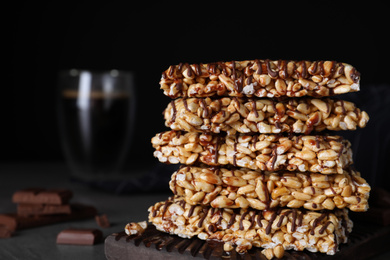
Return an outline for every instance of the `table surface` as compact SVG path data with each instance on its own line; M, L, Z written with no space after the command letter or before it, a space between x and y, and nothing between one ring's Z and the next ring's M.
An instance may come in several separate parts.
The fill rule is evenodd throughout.
M59 232L67 228L99 228L105 237L115 232L122 231L125 225L129 222L136 222L146 220L148 214L147 209L156 202L164 200L172 194L164 193L151 194L151 193L119 195L95 189L91 189L83 184L71 181L69 175L67 167L62 163L14 163L6 164L2 163L0 166L0 213L16 212L16 205L11 202L12 194L17 190L29 187L60 188L67 188L72 190L74 194L71 202L77 202L95 206L99 213L107 215L111 224L111 228L102 228L98 227L94 219L76 221L61 223L40 227L16 231L11 238L0 239L0 259L83 259L87 260L92 259L96 260L105 259L104 248L104 242L93 246L59 245L56 244L56 237ZM390 252L377 257L374 260L390 259Z
M98 226L94 219L68 222L16 231L11 238L0 239L0 259L86 259L84 260L93 259L97 260L102 259L106 259L104 253L104 242L93 246L59 245L56 244L56 237L59 232L69 227L80 228L99 228L103 233L104 237L115 232L122 231L125 225L129 222L147 220L147 209L156 202L164 200L170 195L169 193L161 194L123 195L119 195L95 189L90 188L83 184L71 181L69 176L67 167L61 163L43 163L3 164L0 165L0 213L16 212L16 205L11 200L13 193L17 190L29 187L60 188L67 188L72 190L74 194L71 202L77 202L89 205L95 206L100 214L106 214L111 224L111 228L102 228Z

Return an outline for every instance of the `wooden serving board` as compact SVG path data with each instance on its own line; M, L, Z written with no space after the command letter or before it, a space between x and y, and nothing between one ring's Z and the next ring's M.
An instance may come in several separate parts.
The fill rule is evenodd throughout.
M228 253L223 250L223 245L221 242L201 240L195 237L191 239L187 239L161 232L155 229L154 225L149 225L145 231L141 236L127 236L125 232L115 233L108 236L105 241L105 252L107 259L125 260L130 259L142 260L147 259L173 259L177 260L186 259L249 259L257 259L266 260L265 256L261 253L262 248L253 248L245 254L239 254L234 250ZM303 260L316 259L369 259L374 256L390 250L390 226L384 227L365 222L359 223L355 222L353 230L350 235L348 243L340 245L340 251L332 256L321 253L313 253L306 251L299 252L291 250L285 252L283 259L299 259Z

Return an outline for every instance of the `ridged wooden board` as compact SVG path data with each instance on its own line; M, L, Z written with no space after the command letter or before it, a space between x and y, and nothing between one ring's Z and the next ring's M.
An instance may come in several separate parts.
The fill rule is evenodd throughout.
M127 236L125 232L115 233L108 236L105 241L105 252L107 259L123 260L132 259L140 260L149 259L193 259L235 259L250 260L257 259L266 260L265 256L261 253L262 248L253 248L245 254L238 254L234 250L228 253L223 250L223 243L215 241L205 241L197 238L187 239L161 232L155 229L154 225L149 225L145 231L141 236ZM389 249L387 244L390 240L390 226L385 227L377 226L367 223L355 223L354 229L349 237L349 242L340 246L340 251L335 255L331 256L320 253L313 253L306 251L299 252L291 250L285 252L283 259L298 259L302 260L319 259L368 259L373 256L387 251Z

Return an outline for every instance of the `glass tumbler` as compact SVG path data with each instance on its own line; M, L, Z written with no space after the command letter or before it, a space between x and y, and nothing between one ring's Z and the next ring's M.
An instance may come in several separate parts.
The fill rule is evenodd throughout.
M100 181L114 178L121 175L121 170L126 158L130 145L135 112L134 82L132 73L118 70L104 71L94 71L73 69L59 72L59 117L60 135L66 161L69 166L74 177L81 180L92 181Z

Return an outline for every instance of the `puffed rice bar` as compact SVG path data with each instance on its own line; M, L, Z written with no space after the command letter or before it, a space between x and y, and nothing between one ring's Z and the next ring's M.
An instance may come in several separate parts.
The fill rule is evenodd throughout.
M165 125L174 130L220 133L222 131L227 131L232 134L236 132L245 133L279 133L284 132L303 133L308 134L313 131L332 130L355 130L357 126L361 127L365 127L369 119L368 114L356 107L354 103L341 100L335 100L330 98L320 99L305 98L276 101L269 99L255 99L225 97L220 99L200 98L182 98L171 101L164 112Z
M277 135L269 135L265 134L255 135L249 135L241 134L225 136L194 132L167 131L158 134L152 138L152 144L155 149L154 155L160 162L174 164L180 163L190 165L196 163L202 163L212 166L232 165L257 170L263 170L273 171L282 170L307 172L306 171L330 174L336 173L343 174L345 168L352 164L352 152L350 142L339 136L314 136L310 135L285 137Z
M317 97L330 96L350 92L359 91L360 73L352 66L348 64L332 61L316 61L260 60L248 60L244 61L220 62L205 64L186 64L173 65L163 72L160 84L164 94L172 98L183 97L235 96L240 97L244 96L251 97L266 97L270 98L283 96L292 97L312 96Z
M188 203L192 205L200 204L209 205L214 208L253 208L259 210L266 210L277 207L299 208L303 207L310 210L332 210L336 208L348 208L353 211L367 211L370 186L360 175L360 173L353 170L347 170L342 174L325 175L316 173L283 172L267 172L255 171L244 168L231 168L182 166L178 171L174 172L169 185L174 194L182 197Z
M264 211L247 209L216 209L212 207L188 204L180 197L176 196L163 202L159 202L149 208L149 220L160 231L186 238L195 236L203 240L210 239L225 242L224 247L225 251L229 251L236 247L237 252L245 252L253 247L264 247L264 252L267 256L267 250L271 250L274 255L279 258L283 256L285 250L292 250L301 251L305 249L314 252L320 252L332 255L338 251L338 245L347 242L348 236L352 229L353 224L349 217L346 209L339 209L332 211L317 212L300 209L285 209L281 208Z

